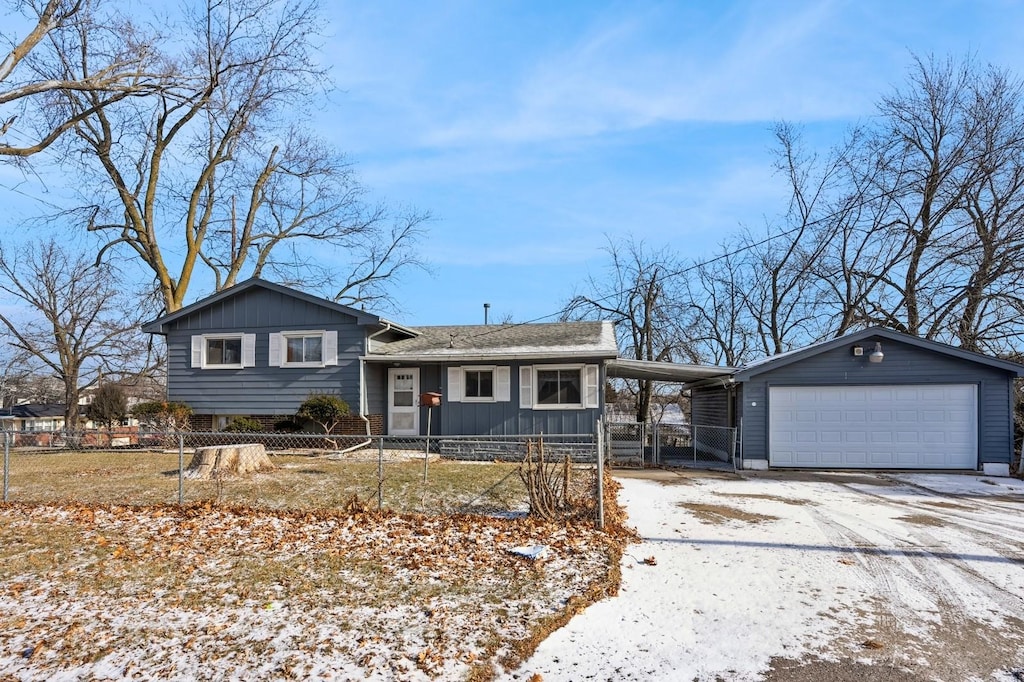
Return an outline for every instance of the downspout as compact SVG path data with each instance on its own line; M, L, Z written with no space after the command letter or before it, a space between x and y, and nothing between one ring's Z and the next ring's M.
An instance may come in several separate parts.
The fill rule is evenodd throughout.
M363 448L372 443L371 423L366 415L367 407L367 403L365 379L365 359L360 356L359 363L359 411L358 416L364 423L367 440L336 452L331 455L339 455ZM392 325L388 321L383 329L366 337L366 345L363 355L369 352L370 341L375 337L392 329Z
M366 341L363 355L360 359L359 375L360 393L360 399L359 416L364 422L367 437L371 438L371 425L366 414L368 408L366 392L365 371L365 355L370 353L370 345L374 338L393 329L391 322L385 322L384 328L366 337Z

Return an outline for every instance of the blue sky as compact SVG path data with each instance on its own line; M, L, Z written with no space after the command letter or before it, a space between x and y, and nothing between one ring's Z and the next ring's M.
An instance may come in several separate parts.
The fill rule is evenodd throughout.
M393 291L402 311L389 315L407 324L478 323L486 300L494 320L507 315L520 322L555 313L589 274L602 268L605 236L633 235L655 248L668 244L685 258L701 259L742 225L761 229L785 208L785 186L771 171L771 122L783 119L803 125L808 139L823 148L840 140L848 126L872 116L877 98L903 82L913 54L967 55L1024 73L1020 36L1024 21L1024 3L992 0L963 1L707 2L406 2L323 2L327 18L322 56L338 89L318 117L322 133L348 153L373 196L429 211L435 216L422 249L434 273L407 275ZM9 190L11 176L3 174L0 199L12 205L26 201Z
M435 217L424 251L435 274L406 277L396 292L409 323L476 323L482 319L482 302L492 303L491 314L526 321L557 311L590 272L600 272L605 235L635 235L654 247L669 245L684 257L700 259L742 224L761 229L785 208L784 187L771 171L771 122L782 119L802 124L809 140L824 147L840 140L849 125L872 116L876 100L904 80L913 53L975 57L1021 72L1020 30L1024 25L1024 4L1015 2L851 1L828 2L555 2L334 3L324 55L341 90L327 114L334 141L354 159L365 183L377 194L431 211Z

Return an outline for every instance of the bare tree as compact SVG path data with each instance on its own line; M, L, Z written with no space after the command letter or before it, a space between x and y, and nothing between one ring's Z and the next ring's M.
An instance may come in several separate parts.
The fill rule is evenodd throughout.
M574 296L563 309L563 319L604 319L614 321L622 355L638 360L667 361L693 358L680 329L681 314L678 273L682 269L678 260L669 249L649 250L642 241L631 238L615 241L609 238L604 250L610 259L604 276L589 276L584 286L585 292ZM656 382L648 380L627 383L636 396L636 417L638 421L649 421Z
M73 133L56 142L63 163L75 163L81 179L81 220L107 240L96 261L100 262L112 251L128 250L152 272L166 311L178 310L184 303L197 268L209 268L218 290L231 286L243 277L269 274L287 281L346 282L342 288L331 286L340 299L350 302L382 297L387 283L409 267L420 266L415 246L428 215L415 211L394 211L369 200L347 159L309 133L309 112L319 108L317 94L327 80L313 53L321 20L311 0L209 0L201 5L185 4L180 13L159 18L167 34L133 32L129 41L136 54L161 67L157 86L133 85L125 97L114 97L104 89L64 86L47 93L47 111L60 120L73 121ZM32 66L39 79L64 83L92 72L92 53L80 47L96 40L96 26L82 22L74 25L76 40L52 41L48 50L37 54ZM312 252L329 250L341 264L332 266Z
M102 376L115 377L138 371L150 360L144 354L145 342L137 328L145 312L138 309L137 302L126 297L115 273L107 266L95 267L87 256L71 254L55 242L12 249L0 248L0 289L26 308L22 320L6 312L0 313L0 322L11 336L10 344L17 350L27 354L63 383L67 428L73 428L78 424L80 391L97 382Z
M693 315L689 336L696 360L706 364L723 364L727 366L737 366L752 356L755 348L756 330L748 313L746 294L752 287L751 277L755 274L746 267L742 255L742 246L726 241L720 247L720 253L705 261L694 265L685 281L686 302Z
M853 180L865 194L864 204L876 206L864 231L872 237L875 255L885 255L885 262L876 264L871 293L863 299L862 317L866 323L880 324L923 337L947 341L971 349L997 353L1020 344L1024 336L1024 326L1014 310L1024 298L1024 226L1024 113L1021 81L996 67L979 67L974 62L916 58L907 86L882 99L878 126L868 131L864 141L865 156L874 161L855 170Z
M79 123L102 108L161 87L165 74L154 59L148 41L144 40L130 20L115 11L106 11L101 0L18 0L13 9L27 18L29 27L24 36L3 35L7 55L0 62L0 158L18 159L42 152ZM63 92L90 93L91 106L75 111L53 107L54 97ZM62 55L60 61L53 59L56 54Z

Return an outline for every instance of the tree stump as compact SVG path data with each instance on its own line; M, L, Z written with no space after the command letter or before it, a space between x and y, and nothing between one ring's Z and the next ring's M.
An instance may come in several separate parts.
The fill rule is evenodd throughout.
M184 473L185 477L191 479L208 480L226 476L243 476L247 474L276 468L267 455L263 444L236 444L232 445L211 446L196 448L194 455Z

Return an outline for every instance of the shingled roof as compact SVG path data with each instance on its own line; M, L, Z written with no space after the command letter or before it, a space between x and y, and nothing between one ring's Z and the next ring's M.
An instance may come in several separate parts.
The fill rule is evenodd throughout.
M571 357L616 357L618 352L612 323L604 321L591 322L578 321L570 322L490 325L457 325L416 327L417 337L375 345L368 357L383 356L390 358L417 359L524 357L552 358Z

